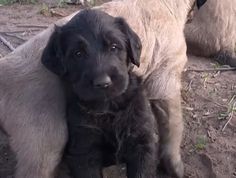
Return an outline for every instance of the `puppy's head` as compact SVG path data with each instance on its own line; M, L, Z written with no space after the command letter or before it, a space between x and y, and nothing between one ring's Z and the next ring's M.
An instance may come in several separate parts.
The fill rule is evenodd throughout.
M86 101L110 99L120 95L126 90L129 80L128 74L131 63L132 64L139 66L141 50L141 43L139 38L122 18L115 18L99 10L83 10L75 16L65 25L61 27L55 27L55 31L50 38L42 56L42 63L51 71L68 81L76 95L81 99Z

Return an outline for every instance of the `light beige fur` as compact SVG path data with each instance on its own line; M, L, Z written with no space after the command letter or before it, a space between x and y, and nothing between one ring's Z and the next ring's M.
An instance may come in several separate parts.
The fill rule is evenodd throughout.
M65 103L60 82L56 76L45 69L40 62L42 51L54 29L53 25L18 48L12 53L5 57L0 59L0 121L6 131L10 137L10 142L13 149L16 153L18 162L16 172L16 178L50 178L54 177L56 167L60 160L67 136L67 130L65 122ZM181 85L180 80L182 71L187 59L186 54L186 47L183 30L187 15L190 8L193 4L193 0L126 0L106 3L98 8L114 16L120 16L125 18L133 30L138 34L141 39L143 48L141 58L141 63L140 68L135 68L136 73L144 78L144 85L146 89L159 125L160 145L160 156L162 165L166 168L167 172L178 177L183 177L183 166L180 154L180 147L183 129L180 96L180 91ZM61 25L67 22L73 15L56 22L57 25Z
M233 58L227 60L235 60L227 62L231 63L236 66L236 6L236 0L208 0L204 6L197 12L195 12L192 22L186 25L185 34L189 52L195 55L209 57L215 56L218 54L226 53L229 57Z

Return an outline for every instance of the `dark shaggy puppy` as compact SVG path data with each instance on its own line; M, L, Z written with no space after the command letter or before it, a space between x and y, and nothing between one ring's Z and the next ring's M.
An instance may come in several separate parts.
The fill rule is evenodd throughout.
M149 102L146 98L140 84L140 79L131 72L132 65L139 65L139 61L141 50L141 45L139 37L133 32L122 18L114 18L103 12L96 10L85 10L77 15L68 23L62 27L56 27L55 31L51 37L42 57L43 64L50 70L60 76L65 83L67 98L67 114L69 135L69 139L64 157L69 166L73 177L80 178L97 178L102 177L102 167L119 162L125 162L127 165L127 174L128 178L154 178L156 173L156 149L154 136L155 130L155 125Z

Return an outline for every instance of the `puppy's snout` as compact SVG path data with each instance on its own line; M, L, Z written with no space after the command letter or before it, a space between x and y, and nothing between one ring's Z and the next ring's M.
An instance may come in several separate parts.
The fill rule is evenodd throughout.
M99 75L101 76L97 76L93 81L93 86L96 88L107 88L112 84L112 80L111 79L108 75Z

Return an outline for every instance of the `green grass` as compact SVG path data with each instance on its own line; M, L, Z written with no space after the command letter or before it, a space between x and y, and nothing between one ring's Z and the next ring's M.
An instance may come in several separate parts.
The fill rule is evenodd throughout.
M207 138L204 136L199 136L196 138L195 149L197 150L201 150L205 149L207 142Z
M0 0L0 4L3 5L7 5L12 4L16 2L16 0Z
M0 0L0 4L3 5L10 5L14 3L30 4L34 4L38 1L36 0Z
M236 103L235 98L236 100L236 95L234 95L230 100L227 105L227 107L226 111L220 113L218 119L220 120L224 120L232 115L233 115L234 112L236 112L236 108L235 107Z

